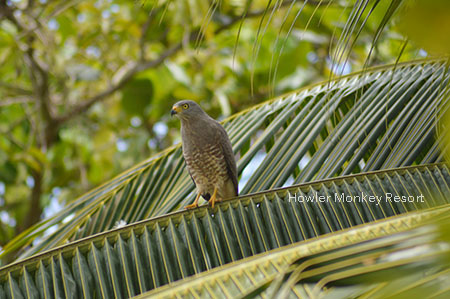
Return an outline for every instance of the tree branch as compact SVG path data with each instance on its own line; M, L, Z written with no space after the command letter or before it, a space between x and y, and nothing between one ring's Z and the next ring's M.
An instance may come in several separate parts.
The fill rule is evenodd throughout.
M40 203L40 199L42 194L42 178L43 180L42 172L37 172L33 170L31 171L34 182L31 193L31 202L28 213L23 225L18 225L16 231L17 229L17 234L29 227L41 220L42 208Z
M57 123L63 123L76 116L83 113L96 103L104 100L122 87L133 78L136 73L152 68L154 68L162 64L164 60L178 52L182 47L181 42L161 53L159 57L153 60L145 61L139 64L135 63L133 67L115 84L111 85L110 87L94 96L93 96L84 102L70 109L70 111L63 115L54 117Z
M45 147L47 148L51 146L56 139L57 134L58 130L58 123L51 109L51 106L49 92L49 83L48 81L49 77L48 72L34 56L34 52L31 47L32 39L30 36L29 47L25 54L25 57L28 62L31 72L31 79L39 102L41 113L44 119L46 124L45 131Z
M31 98L27 97L17 97L13 98L10 98L6 99L1 102L0 103L0 107L5 106L13 105L14 104L18 104L27 103L32 101Z
M16 85L0 81L0 87L8 90L13 92L16 95L31 95L32 93L32 91L18 85ZM0 104L1 106L1 102Z
M93 96L84 102L70 109L70 111L63 115L54 117L59 124L65 122L74 117L83 113L96 103L102 101L125 85L129 81L131 80L136 73L153 68L155 68L162 64L164 60L172 56L182 49L184 42L180 42L161 53L159 57L155 59L146 61L144 60L134 65L117 83L113 84L105 90ZM215 30L215 35L227 29L243 19L241 18L252 18L260 16L264 14L264 9L249 12L244 16L235 17ZM141 51L143 51L143 46L144 36L146 33L150 24L151 14L149 14L149 18L143 26L140 43ZM307 4L316 5L322 5L327 4L331 1L309 0ZM199 33L199 31L195 31L190 34L188 39L190 42L194 41ZM291 4L296 0L292 0L288 1L284 1L280 6L285 6ZM141 58L144 56L141 53Z
M78 105L71 108L70 111L63 115L57 116L55 119L57 123L62 123L67 121L75 116L79 115L87 110L96 103L101 101L105 99L119 89L125 85L136 73L136 65L135 65L115 84L112 85L105 90L90 98L84 102Z
M18 36L18 38L22 38L30 34L39 29L50 20L55 17L57 16L66 10L78 4L84 0L74 0L70 2L63 2L57 6L55 8L47 17L40 21L37 17L33 17L33 16L29 14L29 17L34 19L35 23L32 27L27 28L21 32ZM25 9L25 11L30 11L34 2L35 1L30 1L28 6Z
M34 7L34 2L36 1L32 0L28 0L26 8L26 10L28 10L32 9L33 5Z
M38 59L34 54L33 42L35 37L33 34L26 37L26 45L24 51L24 59L30 69L30 77L36 97L38 101L42 116L45 120L46 125L45 130L45 148L48 148L56 139L58 128L58 124L55 120L51 107L49 92L49 75L48 66ZM8 8L4 13L7 19L9 19L18 28L21 33L29 31L30 30L13 15L14 8Z

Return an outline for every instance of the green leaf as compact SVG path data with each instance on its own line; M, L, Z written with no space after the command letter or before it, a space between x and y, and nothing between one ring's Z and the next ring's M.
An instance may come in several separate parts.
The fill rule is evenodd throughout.
M33 277L29 274L27 270L25 269L20 281L20 286L22 290L25 290L26 297L34 299L35 298L40 298L39 293L34 283L34 281Z
M409 5L403 12L400 17L399 27L404 33L420 47L433 54L446 55L450 54L450 38L447 33L446 29L450 27L449 10L450 12L450 3L445 0L433 0L435 1L418 0Z
M125 112L131 115L143 115L147 106L151 103L153 95L153 84L151 80L143 78L139 79L134 79L127 83L123 89L122 92L121 104Z
M5 161L0 167L2 170L0 173L0 181L4 182L6 184L10 184L14 183L18 174L18 172L15 166L15 164L10 161Z

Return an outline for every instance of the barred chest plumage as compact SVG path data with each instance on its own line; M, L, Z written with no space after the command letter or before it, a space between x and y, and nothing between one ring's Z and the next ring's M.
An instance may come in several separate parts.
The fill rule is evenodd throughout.
M188 155L183 148L183 153L187 166L187 167L201 194L212 194L214 187L221 188L228 178L227 171L227 167L222 150L218 144L210 144L203 147L190 147Z

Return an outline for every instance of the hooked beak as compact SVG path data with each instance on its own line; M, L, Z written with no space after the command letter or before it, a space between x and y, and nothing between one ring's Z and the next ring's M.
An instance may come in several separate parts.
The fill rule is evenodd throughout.
M180 107L176 106L173 106L171 112L171 116L172 116L179 113L181 111Z

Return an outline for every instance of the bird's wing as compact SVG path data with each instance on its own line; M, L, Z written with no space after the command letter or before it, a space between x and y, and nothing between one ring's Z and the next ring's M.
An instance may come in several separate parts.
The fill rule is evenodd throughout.
M189 175L195 186L196 186L196 183L191 173L187 164L186 159L183 159L185 163L185 168L188 172ZM182 148L183 150L183 147Z
M197 185L189 169L186 167L187 170L189 175L190 175L190 177L193 182L195 186Z
M219 130L221 135L221 141L220 143L225 160L226 161L227 169L228 174L232 181L236 194L237 196L238 194L238 180L236 163L231 143L227 134L224 128L219 124L220 128Z

